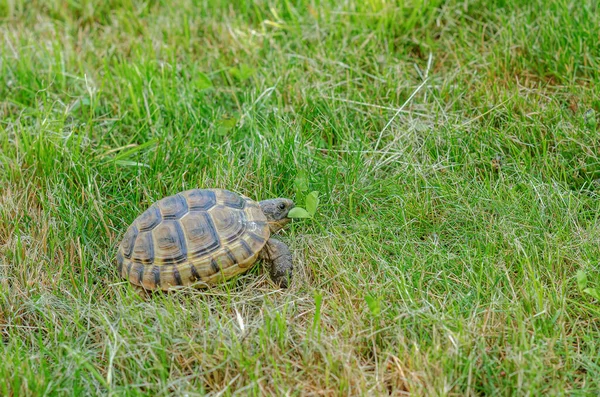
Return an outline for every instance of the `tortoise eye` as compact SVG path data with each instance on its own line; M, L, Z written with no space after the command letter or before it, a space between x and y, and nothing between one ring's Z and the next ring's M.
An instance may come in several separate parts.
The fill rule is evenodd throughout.
M285 209L285 205L284 203L280 203L278 207L282 210Z

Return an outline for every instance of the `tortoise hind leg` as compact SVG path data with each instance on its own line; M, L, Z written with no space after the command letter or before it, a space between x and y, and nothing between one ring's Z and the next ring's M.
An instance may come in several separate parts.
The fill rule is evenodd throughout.
M135 294L137 294L143 300L145 300L149 298L153 295L154 291L150 290L147 289L142 286L131 283L132 284L130 284Z
M293 271L293 267L292 256L290 251L286 244L274 238L270 238L260 253L260 258L264 260L270 267L270 275L272 280L278 285L283 288L287 288L291 282Z

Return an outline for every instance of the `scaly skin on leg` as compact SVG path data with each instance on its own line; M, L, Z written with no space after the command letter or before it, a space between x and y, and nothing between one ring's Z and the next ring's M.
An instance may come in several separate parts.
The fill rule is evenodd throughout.
M270 267L270 274L273 281L282 288L287 288L291 282L293 271L293 267L292 256L290 251L286 244L274 238L270 238L263 249L260 253L260 258L266 262Z
M133 284L130 285L132 286L135 293L136 293L144 300L145 300L151 297L153 293L154 292L150 290L146 290L144 287Z

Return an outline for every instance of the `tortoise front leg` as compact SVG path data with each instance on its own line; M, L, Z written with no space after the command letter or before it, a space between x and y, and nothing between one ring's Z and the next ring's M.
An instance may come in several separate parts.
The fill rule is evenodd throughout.
M270 265L270 274L273 281L282 288L287 288L291 280L293 272L293 265L291 252L286 244L274 238L270 238L260 253L260 258Z

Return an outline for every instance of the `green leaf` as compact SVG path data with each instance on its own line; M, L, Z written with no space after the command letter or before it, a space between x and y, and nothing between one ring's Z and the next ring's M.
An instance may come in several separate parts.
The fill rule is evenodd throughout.
M218 134L220 135L224 135L226 134L231 130L235 128L238 122L238 118L235 116L224 115L222 118L219 122L218 127Z
M300 171L296 177L294 181L294 184L298 193L307 191L309 187L307 178L304 172Z
M213 87L213 84L210 78L205 74L201 72L198 72L196 76L195 83L196 88L200 90L205 90Z
M306 209L311 216L314 216L318 207L319 203L319 196L318 198L319 193L317 191L313 191L306 196Z
M381 305L379 299L377 299L369 295L367 295L366 297L365 295L365 300L370 311L373 316L378 316L381 311Z
M255 71L254 69L245 64L242 64L238 66L240 67L232 67L229 71L232 76L238 80L243 81L248 79L254 75Z
M583 292L590 295L595 298L595 299L600 300L600 290L595 288L587 288L583 290Z
M290 218L310 218L311 216L304 208L298 207L294 207L289 211L288 216Z
M587 277L586 273L582 270L578 270L576 276L577 280L577 284L580 291L583 291L587 286Z

